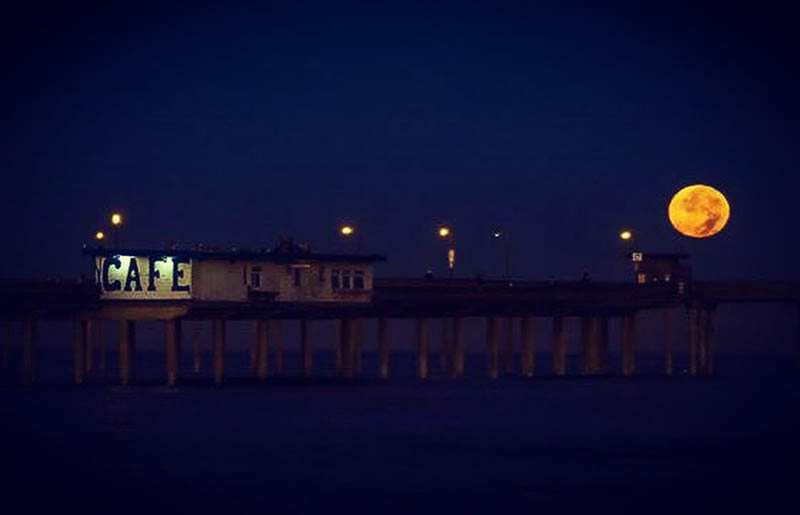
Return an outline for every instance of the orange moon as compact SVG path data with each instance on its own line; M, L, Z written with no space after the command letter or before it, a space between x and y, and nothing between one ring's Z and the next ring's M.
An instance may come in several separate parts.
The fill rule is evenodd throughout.
M707 185L697 184L683 188L674 195L668 207L668 214L670 222L677 231L686 236L700 239L710 237L720 232L726 225L730 217L730 206L725 196L719 191Z

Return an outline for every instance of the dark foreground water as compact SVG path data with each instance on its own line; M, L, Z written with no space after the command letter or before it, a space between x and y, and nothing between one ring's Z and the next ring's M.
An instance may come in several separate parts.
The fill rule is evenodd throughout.
M125 388L100 380L80 388L68 385L68 358L42 369L43 383L25 390L7 383L0 388L0 448L3 476L0 486L3 513L285 513L491 513L500 510L517 513L587 512L645 513L772 512L795 512L800 478L800 369L785 360L719 357L717 378L659 377L653 362L641 377L503 379L491 383L474 374L463 382L436 379L423 384L407 376L385 382L370 378L356 380L276 378L263 385L247 380L244 368L233 363L228 372L234 376L221 390L211 387L208 377L187 379L174 391L161 386L161 355L139 356L141 385ZM476 355L471 366L479 370L482 362Z

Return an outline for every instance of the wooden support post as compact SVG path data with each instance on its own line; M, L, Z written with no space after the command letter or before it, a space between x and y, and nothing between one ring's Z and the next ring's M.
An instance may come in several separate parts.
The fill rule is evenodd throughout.
M417 319L417 368L418 378L424 380L428 378L429 374L428 354L429 352L429 320L425 318Z
M260 321L256 320L253 324L254 336L251 341L249 348L249 371L251 375L256 376L257 372L258 362L258 337L259 325Z
M93 340L98 351L98 370L103 377L105 377L108 369L107 356L107 344L104 337L103 328L103 320L96 320L94 326L94 333Z
M453 352L452 377L462 377L464 373L465 352L464 345L463 322L463 318L459 317L453 318Z
M10 367L12 340L12 327L10 322L2 322L2 334L0 338L3 338L2 359L2 366L3 370L8 370Z
M488 376L492 379L496 379L499 374L499 349L500 327L500 320L495 317L488 317L486 320L486 338L488 357Z
M86 370L86 360L85 356L88 327L88 320L77 319L74 321L73 342L73 383L77 385L83 384L85 380Z
M335 331L336 331L334 343L335 370L337 375L342 375L344 344L345 340L343 336L343 320L335 320Z
M699 320L698 309L692 306L687 309L688 324L689 356L689 372L691 376L696 376L698 371L698 318Z
M697 327L696 331L697 349L697 361L696 374L702 376L711 376L713 373L713 355L712 351L713 329L713 308L709 307L697 308Z
M601 336L601 318L596 316L591 317L584 317L581 324L582 332L582 336L583 374L590 375L602 373L601 354L602 339Z
M33 317L27 317L23 323L23 359L22 382L25 385L30 385L35 382L36 370L36 358L35 353L36 349L37 329L37 320Z
M608 317L604 316L599 318L599 343L600 351L599 349L600 368L604 373L608 371L609 362L608 358L609 342L609 321Z
M174 319L169 319L164 321L165 337L165 360L167 384L170 387L176 387L179 371L180 353L181 325L180 320Z
M673 373L673 313L670 308L666 308L663 312L663 316L664 332L663 336L664 342L664 370L666 375L671 376Z
M622 369L624 377L633 375L636 371L635 342L635 314L627 314L622 317Z
M351 331L351 336L353 339L354 367L356 376L362 374L363 364L363 358L364 324L362 319L353 319L353 325Z
M440 368L444 374L449 375L451 374L452 366L452 352L453 348L452 341L452 319L445 317L441 319L441 335L439 361Z
M216 386L221 386L224 378L224 356L226 341L226 321L223 319L214 319L212 322L212 352L213 370L214 382Z
M85 372L87 376L91 376L94 371L94 365L95 343L94 341L96 321L91 319L87 319L86 322L88 324L85 342Z
M282 320L273 320L270 324L271 328L273 331L274 362L275 366L274 369L276 374L282 374L284 370L284 350L283 327Z
M504 374L512 374L514 369L513 363L514 347L514 317L509 317L505 319L505 331L502 352L502 366Z
M390 371L390 337L388 320L385 318L378 318L377 327L379 370L379 377L385 379L389 377Z
M567 336L564 330L564 318L561 316L555 316L553 319L553 355L552 359L553 373L554 375L561 376L566 375Z
M268 320L257 320L256 323L256 364L256 373L259 380L263 381L267 378L268 374L269 337L269 326L270 324Z
M521 369L523 377L533 377L535 370L535 323L533 317L527 316L521 319L520 330L521 362Z
M313 352L311 340L310 326L311 321L307 319L300 319L300 342L303 373L305 377L309 377L312 375L313 367Z
M135 374L135 323L131 320L120 320L119 343L119 350L118 354L119 364L120 381L123 386L127 386L134 380Z
M201 334L202 327L200 322L194 322L193 332L192 333L193 367L194 373L198 375L201 371L202 365L202 357Z
M353 378L355 374L354 351L353 347L354 341L353 330L354 332L354 324L352 319L341 319L339 325L340 329L339 334L340 339L341 359L340 375L346 378Z

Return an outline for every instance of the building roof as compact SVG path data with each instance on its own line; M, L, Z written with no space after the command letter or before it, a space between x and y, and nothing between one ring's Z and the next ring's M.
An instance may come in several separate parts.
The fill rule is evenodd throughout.
M92 256L113 256L118 255L156 257L168 256L199 260L250 261L255 261L285 264L314 261L316 262L367 263L386 261L386 257L378 254L347 254L315 253L308 250L293 248L288 250L274 249L265 250L232 248L225 250L196 248L192 249L173 249L119 248L107 248L102 246L88 247L84 248L84 254Z

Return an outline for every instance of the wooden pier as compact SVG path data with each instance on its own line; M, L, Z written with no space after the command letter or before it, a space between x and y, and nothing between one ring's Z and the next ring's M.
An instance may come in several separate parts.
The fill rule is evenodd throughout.
M361 361L364 319L377 319L378 376L385 379L391 375L391 319L415 319L417 377L424 380L430 377L431 354L438 348L441 367L449 377L458 378L464 375L464 318L485 318L486 375L494 379L511 373L529 377L536 376L536 349L550 349L554 376L568 374L566 325L575 319L581 326L581 374L608 374L609 326L613 321L620 325L621 374L628 377L637 373L636 315L645 311L663 311L664 373L674 373L673 313L682 308L688 320L689 374L708 377L714 373L714 320L717 306L729 303L789 303L798 307L797 345L800 352L800 284L784 282L695 282L681 294L670 285L579 282L486 281L457 279L376 279L371 303L304 302L214 302L193 300L155 301L102 300L93 285L64 281L0 281L0 328L2 368L8 370L12 323L21 326L21 384L33 384L36 377L36 345L38 324L50 320L73 320L73 382L82 385L93 366L94 347L102 348L97 338L99 321L114 321L120 325L117 336L119 381L123 386L135 382L136 322L156 319L164 324L165 383L173 387L179 382L178 369L183 336L182 321L208 321L211 336L213 381L219 386L225 381L226 321L252 321L251 374L263 381L271 370L283 369L283 342L278 329L282 320L299 320L302 375L309 377L314 374L313 321L326 319L337 321L337 373L344 378L356 377L362 370ZM552 319L552 342L537 342L535 329L540 319ZM431 342L431 324L440 320L443 326L441 342ZM194 333L195 370L199 372L198 335ZM512 361L518 348L519 363Z

